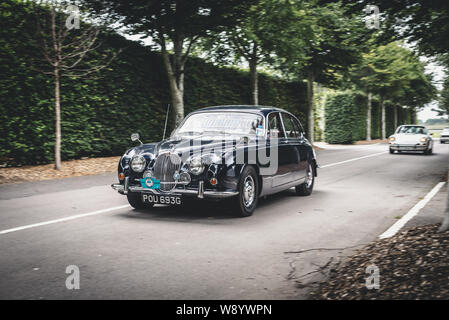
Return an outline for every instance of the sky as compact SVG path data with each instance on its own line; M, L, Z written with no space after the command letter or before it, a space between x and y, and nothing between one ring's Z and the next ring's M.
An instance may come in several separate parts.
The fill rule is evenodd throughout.
M426 73L432 73L436 87L440 90L442 89L442 83L446 76L445 71L443 67L436 64L437 63L427 61L428 64L426 68ZM439 118L437 112L431 110L438 107L438 102L433 102L429 104L418 113L418 119L424 122L428 119L433 118ZM426 58L421 58L421 60L426 61Z

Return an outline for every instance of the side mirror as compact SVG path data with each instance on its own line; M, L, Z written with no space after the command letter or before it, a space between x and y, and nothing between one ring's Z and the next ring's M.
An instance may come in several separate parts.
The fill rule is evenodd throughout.
M140 141L140 137L139 133L132 133L131 135L131 139L133 142L136 141L140 142L140 144L144 144Z

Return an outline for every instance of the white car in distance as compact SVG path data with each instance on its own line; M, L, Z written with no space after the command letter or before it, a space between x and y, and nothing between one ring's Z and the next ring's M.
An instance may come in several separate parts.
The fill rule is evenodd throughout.
M440 142L441 144L449 142L449 127L447 127L443 129L440 136Z
M403 151L418 151L428 155L432 154L433 150L433 140L430 133L428 131L424 126L416 125L400 125L396 130L394 134L389 138L390 150L392 154L396 152L400 153Z

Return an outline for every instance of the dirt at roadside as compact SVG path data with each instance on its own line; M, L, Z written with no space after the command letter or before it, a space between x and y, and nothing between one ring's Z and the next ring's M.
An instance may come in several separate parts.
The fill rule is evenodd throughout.
M120 157L104 157L102 158L91 158L68 161L63 161L61 170L54 170L54 164L5 168L0 168L0 184L30 181L35 181L55 179L98 174L112 172L116 171Z
M449 299L449 231L442 233L437 232L439 224L414 227L391 238L376 241L357 251L357 253L345 260L341 265L337 266L330 271L328 280L320 284L311 294L311 299L328 299L332 300L349 299ZM379 267L379 289L367 289L366 284L367 277L366 268L371 265Z
M355 145L365 145L381 143L387 143L389 142L388 139L383 140L381 139L375 139L370 141L362 140L354 142Z

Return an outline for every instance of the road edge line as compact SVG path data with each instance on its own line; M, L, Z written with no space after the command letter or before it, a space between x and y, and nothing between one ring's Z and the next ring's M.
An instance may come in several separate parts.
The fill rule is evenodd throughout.
M421 209L425 207L425 206L441 189L446 183L445 181L438 183L428 194L413 207L399 220L383 233L378 237L381 239L389 238L393 236L409 221L419 213Z

